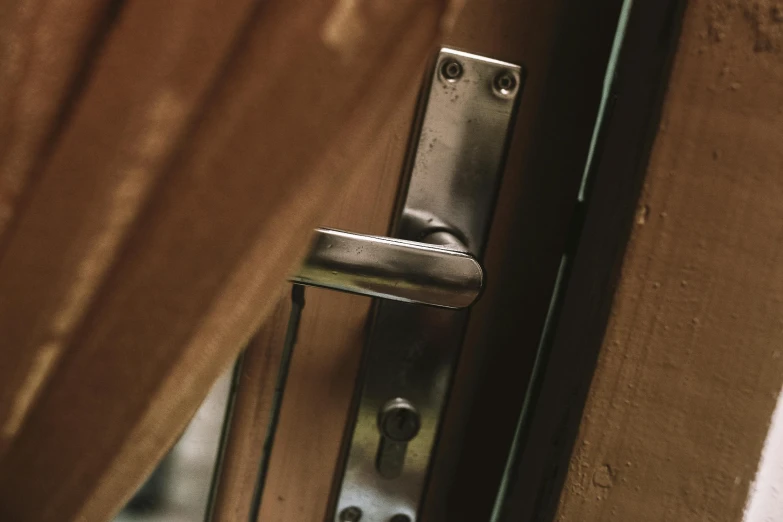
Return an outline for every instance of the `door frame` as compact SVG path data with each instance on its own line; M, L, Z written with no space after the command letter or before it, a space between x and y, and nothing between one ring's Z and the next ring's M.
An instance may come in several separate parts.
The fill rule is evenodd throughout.
M500 522L554 520L592 378L606 329L625 251L638 209L638 201L658 127L674 55L676 50L687 0L635 0L629 13L625 34L613 77L612 85L585 191L585 199L573 221L571 239L565 254L562 280L553 299L549 330L543 336L535 373L527 391L527 405L518 419L515 445L505 475L507 481L499 499L496 521Z

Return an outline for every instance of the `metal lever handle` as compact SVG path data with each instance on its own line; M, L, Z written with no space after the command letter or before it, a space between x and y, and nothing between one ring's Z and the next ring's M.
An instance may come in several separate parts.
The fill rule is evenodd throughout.
M454 309L469 307L478 298L483 286L484 275L481 265L472 255L439 245L461 245L458 239L447 232L437 232L428 236L435 244L351 233L338 230L318 228L315 233L311 248L298 273L290 279L295 283L326 288L368 296Z

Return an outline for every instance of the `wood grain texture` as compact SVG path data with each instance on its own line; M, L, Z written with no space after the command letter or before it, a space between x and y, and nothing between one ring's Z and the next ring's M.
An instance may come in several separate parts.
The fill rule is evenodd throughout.
M262 502L258 521L320 520L325 517L356 380L358 367L365 339L366 324L371 302L369 298L314 288L306 288L306 307L302 316L300 326ZM336 212L324 219L324 226L371 234L387 234L407 143L410 121L414 112L416 84L401 98L395 114L387 121L380 146L368 154L361 170L366 174L338 200Z
M279 326L288 324L291 311L291 300L284 297L254 336L241 357L241 365L233 408L229 422L227 438L212 513L214 522L248 521L266 437L268 436L277 379L286 339L286 329Z
M657 129L672 60L678 39L684 4L682 0L636 0L628 17L625 37L617 60L606 108L585 187L584 199L572 217L562 270L562 281L553 297L550 325L542 338L534 372L526 390L526 405L520 416L498 515L502 522L523 520L548 521L554 517L585 402L607 324L621 264L628 240L653 140Z
M370 148L401 93L409 91L439 29L446 1L353 6L325 1L308 3L268 2L249 11L246 4L129 2L81 99L79 112L70 122L49 161L49 169L38 185L0 259L0 332L14 336L9 352L12 405L24 410L19 422L5 423L10 446L0 462L0 518L17 521L105 520L115 512L177 437L213 383L274 306L290 272L308 244L310 232L351 182L357 160ZM186 124L200 105L199 117Z
M783 138L783 39L783 14L773 2L694 1L689 4L664 110L610 320L588 400L557 517L561 521L740 521L775 402L783 384L782 319L783 272L779 260L783 243L783 216L781 212L783 153L779 144Z
M269 471L263 494L259 520L321 519L325 514L357 372L371 299L308 287L305 291L307 304L301 318L279 424L276 431ZM365 153L358 170L372 175L360 175L337 201L333 213L324 217L323 226L345 229L362 233L383 235L387 233L415 104L416 86L412 85L386 123L376 146ZM222 474L234 477L253 475L252 479L225 483L219 486L220 511L216 511L217 521L234 521L233 513L245 514L249 512L247 501L253 494L261 448L236 443L226 449L227 459ZM263 440L268 434L268 424L259 422L251 426L238 419L247 415L259 418L265 414L264 400L237 407L233 429L241 424L237 433L230 435L232 441L246 436L253 440ZM266 322L263 335L254 341L253 351L273 353L278 348L277 339L285 338L288 316ZM253 395L261 391L265 396L273 391L268 384L240 385L239 395Z

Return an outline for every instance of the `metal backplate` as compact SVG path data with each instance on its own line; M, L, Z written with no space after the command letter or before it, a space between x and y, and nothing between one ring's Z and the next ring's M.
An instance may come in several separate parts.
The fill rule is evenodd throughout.
M389 301L379 301L365 353L364 369L354 427L350 440L333 516L335 521L394 522L415 521L426 487L428 470L468 316L467 311L455 311ZM403 191L399 217L393 235L399 238L419 241L437 237L440 230L447 230L460 240L445 246L456 249L461 248L480 259L486 241L522 80L522 71L518 66L450 49L442 49L435 62L430 84L425 87L422 98L423 108L411 157L407 191ZM415 435L410 441L400 442L381 436L378 416L397 400L413 407L401 413L409 420L412 410L418 413Z

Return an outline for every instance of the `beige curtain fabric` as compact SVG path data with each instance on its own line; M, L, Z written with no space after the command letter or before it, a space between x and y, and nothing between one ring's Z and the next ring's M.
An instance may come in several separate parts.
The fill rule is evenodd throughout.
M0 388L0 521L108 520L178 436L210 387L273 307L328 204L347 185L398 95L415 82L448 12L447 0L362 1L208 0L167 1L5 0L0 7Z

